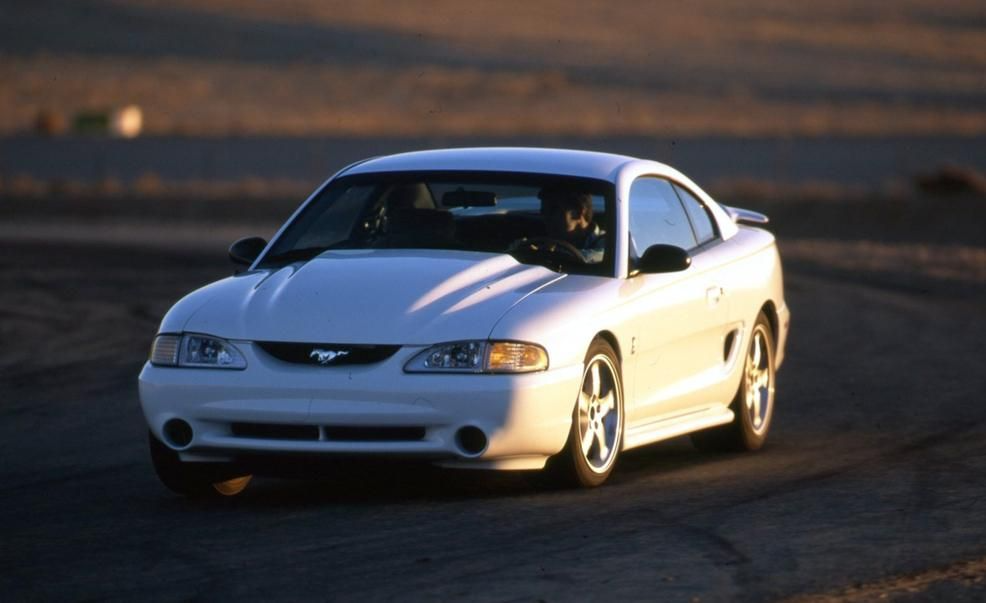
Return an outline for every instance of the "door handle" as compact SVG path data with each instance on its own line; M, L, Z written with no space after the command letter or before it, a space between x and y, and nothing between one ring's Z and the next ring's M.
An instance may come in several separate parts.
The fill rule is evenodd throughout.
M724 292L722 288L718 286L714 286L706 290L707 302L710 307L714 307L718 304L722 297Z

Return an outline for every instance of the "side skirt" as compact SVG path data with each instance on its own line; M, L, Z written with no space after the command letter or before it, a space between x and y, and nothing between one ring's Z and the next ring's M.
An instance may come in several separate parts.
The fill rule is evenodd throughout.
M625 433L623 448L628 449L679 436L704 429L730 423L734 417L734 412L725 406L717 405L711 407L630 426Z

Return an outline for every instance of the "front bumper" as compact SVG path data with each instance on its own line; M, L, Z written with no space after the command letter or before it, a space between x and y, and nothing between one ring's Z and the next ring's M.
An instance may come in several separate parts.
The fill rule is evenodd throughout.
M381 364L320 367L293 364L274 359L249 342L235 342L249 363L245 370L174 368L145 365L138 380L142 408L152 434L179 452L184 461L231 460L242 454L290 453L391 455L429 458L446 465L483 468L530 469L543 467L546 458L562 450L568 435L582 371L581 365L551 369L545 372L515 375L459 374L405 374L402 365L424 347L405 347ZM191 442L179 447L164 435L165 422L180 418L192 427ZM479 428L488 439L483 451L469 451L456 436L464 426ZM243 424L261 426L261 432L284 426L305 437L267 437L254 430L246 435L236 427ZM375 433L373 438L361 438L359 433ZM398 435L380 438L380 432Z

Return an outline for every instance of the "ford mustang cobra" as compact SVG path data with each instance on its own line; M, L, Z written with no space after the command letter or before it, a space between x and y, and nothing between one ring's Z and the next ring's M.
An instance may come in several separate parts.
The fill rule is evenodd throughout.
M165 486L184 495L235 495L250 482L250 459L348 458L354 455L418 458L446 466L497 469L549 469L560 481L594 487L608 478L622 451L688 433L703 450L757 450L766 439L774 410L775 372L782 363L789 322L778 252L761 214L719 205L687 177L665 164L618 155L568 150L491 148L424 151L371 159L347 167L319 187L269 242L254 237L234 242L229 255L242 271L186 295L165 315L139 380L140 401L149 427L151 459Z

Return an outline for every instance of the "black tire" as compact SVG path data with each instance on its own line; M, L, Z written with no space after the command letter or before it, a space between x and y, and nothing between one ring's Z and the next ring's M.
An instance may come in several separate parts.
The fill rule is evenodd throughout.
M556 484L566 487L596 487L605 482L614 468L623 443L624 415L621 369L617 355L609 343L597 337L590 345L586 354L581 388L575 403L571 430L564 449L552 459L549 469ZM591 438L587 449L582 443ZM615 409L615 419L611 415Z
M770 322L764 314L760 313L751 332L748 349L745 354L743 372L736 394L730 405L735 417L731 423L691 434L691 440L697 449L709 452L730 452L753 451L760 449L766 441L774 410L775 358L774 341ZM760 351L758 359L755 351L758 347ZM751 374L751 366L756 372ZM766 384L760 379L766 379Z
M189 498L216 498L220 499L235 496L243 492L252 478L228 463L219 464L187 463L182 462L177 453L158 440L153 434L148 433L150 455L155 472L163 485L173 492Z

